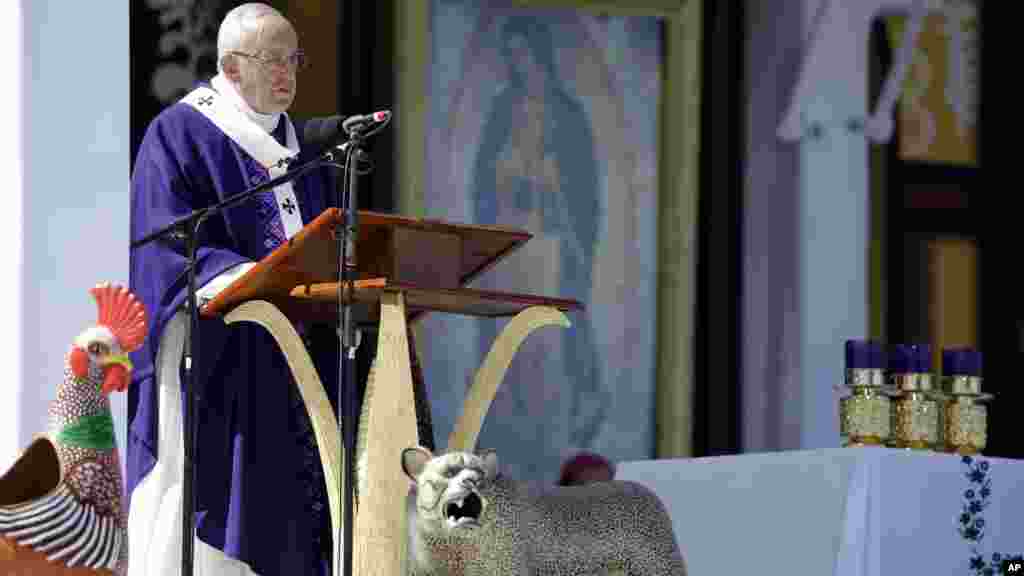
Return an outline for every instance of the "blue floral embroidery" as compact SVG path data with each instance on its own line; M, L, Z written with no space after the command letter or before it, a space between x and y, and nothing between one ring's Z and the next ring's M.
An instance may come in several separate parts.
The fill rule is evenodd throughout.
M1024 562L1024 554L1011 555L993 552L988 561L980 551L980 545L986 534L985 529L986 525L982 513L989 506L991 493L991 478L987 476L990 467L988 462L974 459L970 456L963 456L962 462L966 468L965 476L972 485L963 492L964 502L958 517L958 531L963 539L968 542L971 553L969 565L973 576L994 576L1001 573L1003 562Z

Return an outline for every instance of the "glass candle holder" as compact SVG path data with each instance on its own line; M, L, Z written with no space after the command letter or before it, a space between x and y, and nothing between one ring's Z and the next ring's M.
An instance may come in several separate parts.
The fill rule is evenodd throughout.
M933 388L930 370L931 355L929 346L924 344L897 345L891 358L893 394L892 415L893 441L891 445L895 447L919 450L935 450L941 448L940 435L940 412L942 408L941 397Z
M967 396L954 396L946 402L944 413L944 437L945 451L969 455L978 454L983 451L987 443L987 407L979 402L978 398Z
M972 349L948 349L943 351L943 371L946 375L944 386L947 397L943 412L943 442L945 451L969 455L981 453L987 445L987 408L984 403L991 399L993 395L984 393L981 389L982 379L980 375L981 371L982 357L980 352Z
M845 389L850 393L839 401L840 432L842 445L847 447L860 446L877 446L884 445L891 435L891 424L890 420L891 402L885 391L885 382L881 347L876 341L852 341L846 342L846 360Z
M891 400L880 387L853 387L849 395L840 400L840 432L843 446L881 446L887 442L891 433L891 424L890 420Z
M896 447L920 450L931 450L939 448L939 420L940 404L933 395L923 391L902 392L893 402L893 418L895 431L894 438Z

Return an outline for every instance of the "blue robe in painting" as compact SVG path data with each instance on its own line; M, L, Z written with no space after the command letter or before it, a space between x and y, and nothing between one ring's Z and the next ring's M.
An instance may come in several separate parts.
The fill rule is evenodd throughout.
M601 211L599 199L599 169L590 121L581 101L566 90L556 71L552 31L548 24L533 16L515 16L507 20L502 33L506 46L511 38L522 37L530 48L543 77L544 124L540 155L554 158L559 170L558 190L551 190L524 174L513 180L513 202L520 210L540 213L543 229L531 230L561 238L559 256L559 296L588 302L593 284L594 253L597 245ZM592 317L588 314L577 314L573 320L573 327L561 331L562 350L566 371L572 378L569 384L569 442L573 448L591 448L607 418L609 394L603 385ZM499 208L497 166L502 150L523 127L525 120L522 116L523 103L531 96L522 70L511 65L508 81L496 96L483 127L473 175L473 192L475 200L475 222L481 224L506 224ZM497 325L492 322L480 322L480 348L487 351L497 335ZM559 449L549 445L551 461L557 461ZM550 421L549 425L561 427L560 423Z
M281 352L266 329L247 322L228 327L218 319L202 319L198 336L196 381L201 397L196 410L199 420L196 448L196 514L198 538L249 565L257 574L329 574L331 553L330 521L320 465L310 425ZM182 102L163 111L149 126L137 156L131 183L131 237L136 240L190 212L267 181L267 172L196 109ZM139 296L153 318L145 346L131 356L135 367L128 403L127 489L130 494L161 456L156 453L158 406L154 363L163 328L188 297L183 242L157 241L131 251L130 288ZM197 267L197 286L201 286L237 263L260 260L274 248L268 224L276 215L276 205L257 197L210 218L201 227ZM306 225L328 207L336 205L335 174L323 167L292 183ZM336 402L338 343L330 326L308 327L309 348L329 397ZM301 146L303 124L295 123ZM284 120L275 135L283 141Z

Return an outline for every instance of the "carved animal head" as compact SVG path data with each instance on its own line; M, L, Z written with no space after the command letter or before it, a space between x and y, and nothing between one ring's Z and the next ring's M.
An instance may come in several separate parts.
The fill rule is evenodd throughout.
M488 504L484 495L488 486L497 476L497 455L493 450L475 454L464 452L453 452L435 456L427 448L413 447L404 450L402 454L402 464L404 472L412 481L416 499L417 519L421 529L439 536L454 532L471 531L481 528L481 517Z

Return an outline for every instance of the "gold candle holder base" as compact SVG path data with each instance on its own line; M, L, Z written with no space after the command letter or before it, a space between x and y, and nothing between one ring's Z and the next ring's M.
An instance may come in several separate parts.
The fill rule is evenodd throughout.
M871 447L884 446L885 442L882 438L875 436L867 436L863 437L853 437L849 438L844 445L844 447Z
M952 395L945 403L944 410L944 424L943 429L944 451L964 455L971 455L980 454L987 445L987 407L981 403L991 399L993 395L980 393L956 394Z
M850 395L840 399L840 430L843 447L883 446L891 434L890 421L891 401L882 388L877 386L856 386L848 388Z
M941 406L934 393L922 391L914 391L901 393L893 403L893 411L892 415L894 432L894 447L915 450L938 450L941 446L939 435L939 414Z
M898 440L894 442L894 447L908 450L921 451L935 451L935 445L932 444L925 441L914 441L906 442Z

